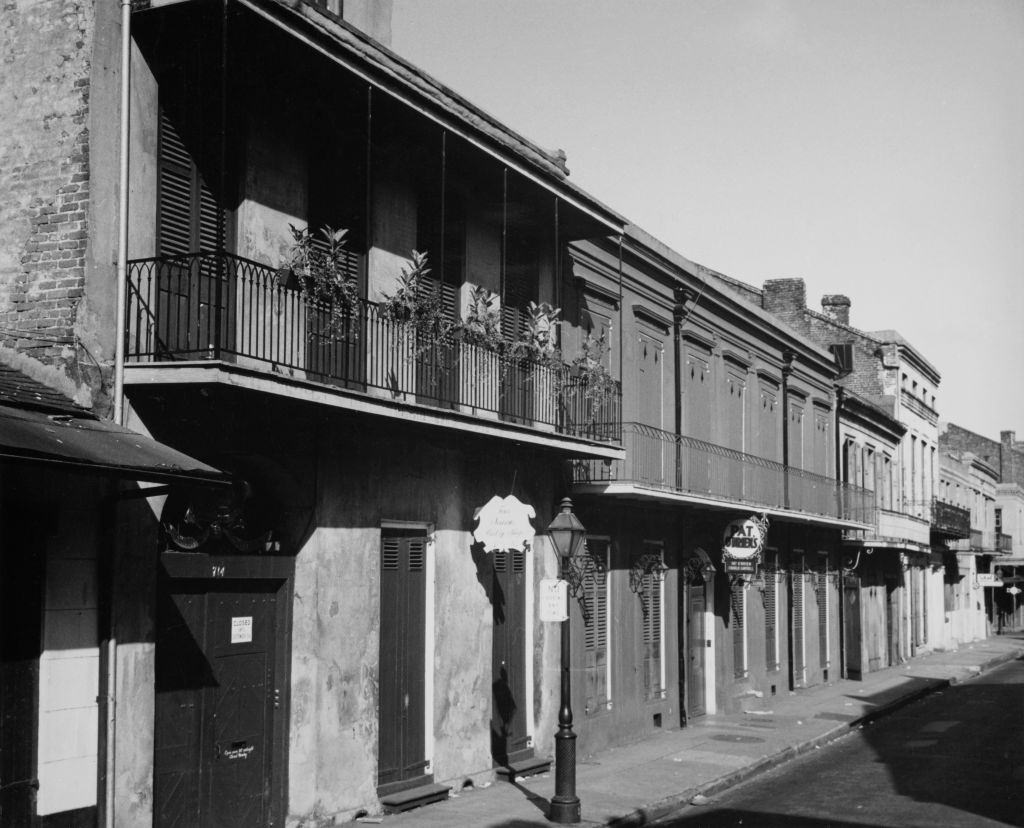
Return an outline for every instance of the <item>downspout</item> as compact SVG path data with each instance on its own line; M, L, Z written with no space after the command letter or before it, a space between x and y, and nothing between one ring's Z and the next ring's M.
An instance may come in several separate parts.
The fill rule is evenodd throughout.
M114 361L113 418L118 425L124 425L124 364L125 358L128 231L130 100L131 30L131 6L129 0L121 0L121 37L118 220L117 270L115 304L115 350ZM106 670L105 763L104 774L104 825L108 828L114 827L117 662L117 636L114 614L111 607L107 645Z
M842 547L840 542L838 560L838 578L837 593L838 611L839 659L839 674L841 678L846 678L847 672L847 653L845 635L845 621L844 578ZM845 397L845 389L837 384L836 389L835 416L835 475L837 483L838 502L840 509L840 518L844 513L844 493L841 463L842 453L841 444L841 411Z
M788 349L783 351L782 380L782 447L784 507L788 509L790 500L789 493L789 419L788 396L788 380L793 368L793 363L796 353ZM787 549L787 555L789 570L789 584L787 606L787 650L789 682L789 689L794 690L796 686L795 653L793 636L794 614L794 592L795 582L792 558L788 555L791 550Z
M676 302L673 309L674 370L673 374L674 396L674 431L675 455L675 485L676 491L682 491L682 444L681 439L683 431L682 380L682 326L685 316L686 303L694 298L687 288L678 288L675 293Z
M128 236L129 156L130 76L131 48L131 31L130 27L131 9L130 0L121 0L121 48L119 165L117 271L115 313L115 343L113 405L115 423L124 425L124 369L126 326L127 258Z

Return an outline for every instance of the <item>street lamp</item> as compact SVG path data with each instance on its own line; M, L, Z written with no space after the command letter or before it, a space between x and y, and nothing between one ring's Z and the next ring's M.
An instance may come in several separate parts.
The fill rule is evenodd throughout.
M572 715L570 693L570 654L569 599L567 590L566 620L561 622L561 688L560 692L559 729L555 736L555 792L550 804L549 821L564 824L580 822L580 801L576 793L576 736L572 729ZM572 501L565 497L561 502L559 512L548 526L548 535L560 559L561 578L570 582L571 574L570 561L583 545L586 529L572 511Z

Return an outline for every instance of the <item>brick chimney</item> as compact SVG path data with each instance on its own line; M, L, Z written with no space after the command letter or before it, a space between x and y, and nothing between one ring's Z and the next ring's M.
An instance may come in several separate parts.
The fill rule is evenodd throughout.
M1017 479L1019 473L1023 477L1024 468L1020 468L1019 458L1015 449L1015 431L1000 431L1000 467L1001 483L1016 483L1021 484L1021 480Z
M834 322L848 326L849 324L851 300L845 295L834 294L823 296L821 302L823 313Z
M763 285L762 305L764 310L774 314L797 312L806 309L806 288L803 278L786 278L766 280Z

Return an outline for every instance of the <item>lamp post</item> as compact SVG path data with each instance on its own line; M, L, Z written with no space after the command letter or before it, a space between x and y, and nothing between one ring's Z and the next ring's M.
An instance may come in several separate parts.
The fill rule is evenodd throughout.
M549 821L564 824L580 822L580 801L576 793L576 735L572 729L572 716L570 692L570 652L569 599L567 590L566 620L561 622L561 687L560 691L559 728L555 736L555 792L550 804ZM572 511L572 501L565 497L561 502L559 512L548 526L548 535L560 560L561 578L569 582L572 575L570 561L584 543L586 529Z

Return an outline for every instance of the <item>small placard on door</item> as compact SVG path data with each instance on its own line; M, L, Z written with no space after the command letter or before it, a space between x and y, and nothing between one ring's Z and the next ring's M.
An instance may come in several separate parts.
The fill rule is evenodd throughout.
M231 644L252 642L252 616L240 616L231 618Z
M541 622L561 622L567 620L567 591L568 585L566 581L559 579L542 579L540 583L538 593L539 614Z

